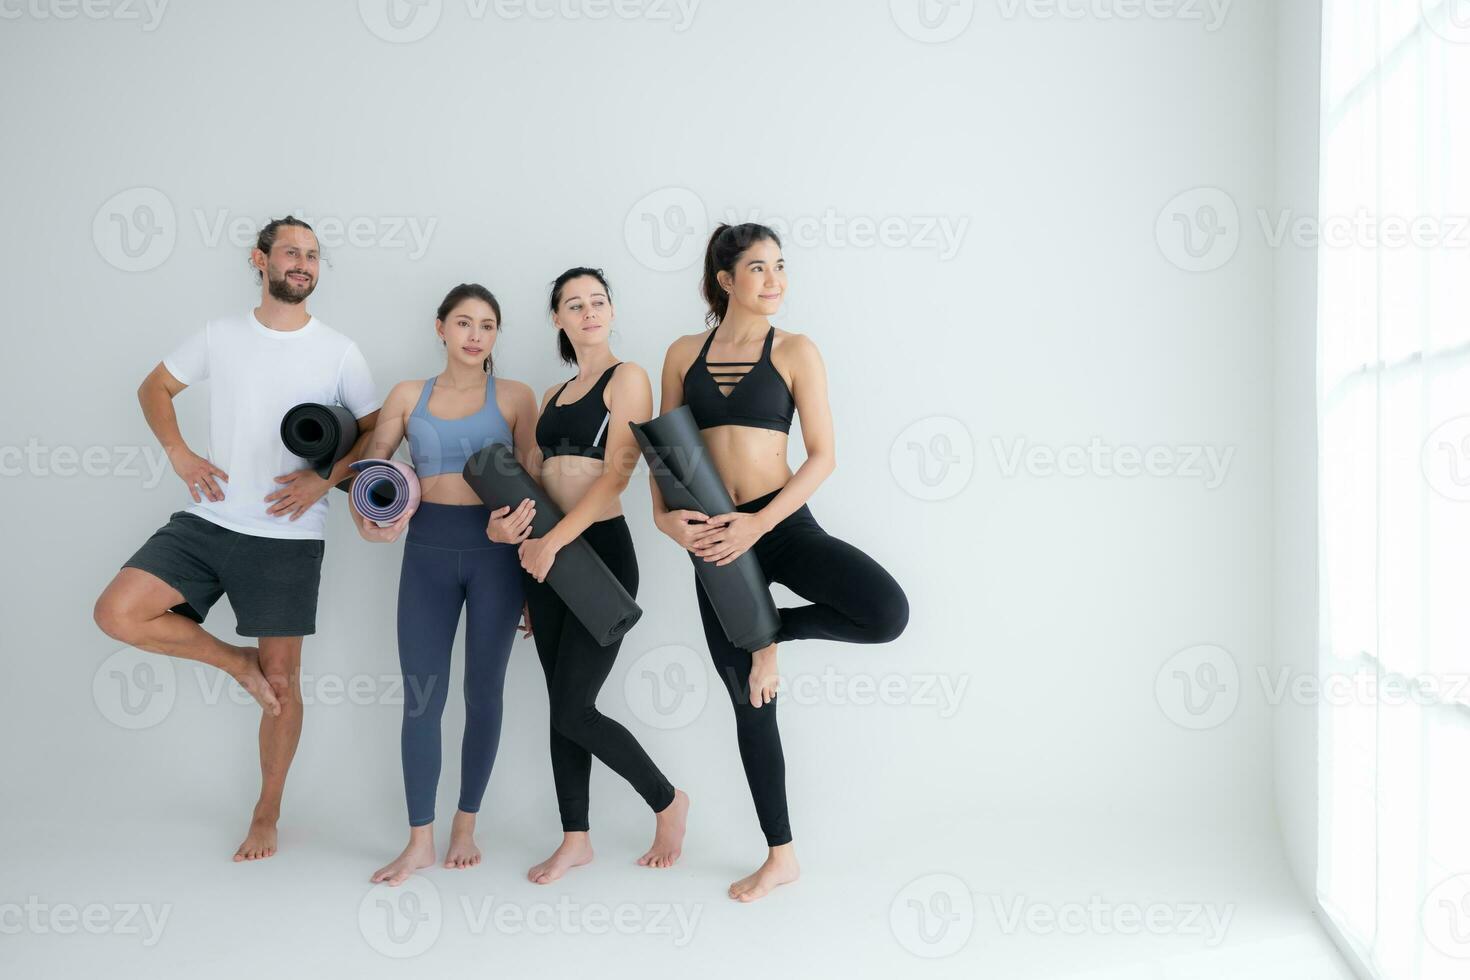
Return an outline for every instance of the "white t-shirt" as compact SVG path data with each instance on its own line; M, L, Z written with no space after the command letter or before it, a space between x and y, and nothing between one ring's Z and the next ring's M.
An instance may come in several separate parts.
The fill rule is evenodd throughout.
M293 331L272 330L259 322L251 309L242 314L211 320L163 360L164 367L180 382L190 385L211 380L208 460L228 474L228 481L217 480L225 499L192 503L185 509L217 524L242 533L273 538L324 539L329 492L293 522L287 514L270 516L265 496L282 486L275 477L308 468L307 461L287 451L279 433L282 418L289 409L304 402L342 405L360 419L382 406L366 362L356 343L312 317L304 327Z

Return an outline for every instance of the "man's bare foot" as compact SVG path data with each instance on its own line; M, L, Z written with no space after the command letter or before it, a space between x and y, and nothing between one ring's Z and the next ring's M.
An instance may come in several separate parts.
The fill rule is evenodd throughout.
M410 827L410 842L396 859L373 874L370 880L374 883L384 883L396 887L408 879L415 871L431 866L435 861L435 850L431 824L418 827Z
M670 868L680 857L686 826L690 800L684 791L676 789L674 799L671 804L656 813L656 831L654 840L649 850L637 860L637 865L655 868Z
M234 862L259 860L273 856L277 848L277 813L263 813L258 810L253 817L246 837L233 857Z
M752 668L749 680L749 698L752 706L758 708L774 699L778 689L777 654L777 645L773 643L752 654Z
M472 867L480 863L482 855L474 839L476 814L457 811L454 817L451 832L451 837L444 864L444 868L461 869Z
M732 884L728 891L729 897L742 902L752 902L764 896L778 886L796 881L799 876L799 869L792 844L788 843L770 849L768 858L756 872Z
M547 860L529 869L527 879L538 884L547 884L558 879L569 869L587 864L593 859L594 854L590 844L590 835L584 831L564 832L564 841Z
M263 710L273 716L279 716L281 709L278 699L260 667L258 647L236 647L240 654L239 664L228 671L234 679L238 683L258 702Z

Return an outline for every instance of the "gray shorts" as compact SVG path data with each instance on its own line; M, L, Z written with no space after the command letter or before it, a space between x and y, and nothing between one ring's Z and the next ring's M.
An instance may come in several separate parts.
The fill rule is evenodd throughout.
M238 636L302 636L314 634L320 570L324 554L323 539L280 539L240 533L185 511L178 511L123 565L150 573L181 592L185 601L171 610L202 624L210 607L223 595L227 595L236 616Z

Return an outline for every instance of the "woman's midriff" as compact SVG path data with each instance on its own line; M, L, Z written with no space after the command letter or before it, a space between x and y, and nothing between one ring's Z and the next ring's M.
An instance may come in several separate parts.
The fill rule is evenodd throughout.
M455 505L482 505L482 501L468 485L460 473L444 473L420 479L421 500L431 503Z
M702 430L702 435L716 468L733 500L737 505L777 490L786 484L793 475L786 458L788 435L778 430L738 425L722 425Z
M565 515L580 502L592 485L603 473L604 462L598 459L576 455L562 455L548 458L543 463L540 482L549 497ZM597 517L593 522L611 519L622 514L620 497L614 497Z

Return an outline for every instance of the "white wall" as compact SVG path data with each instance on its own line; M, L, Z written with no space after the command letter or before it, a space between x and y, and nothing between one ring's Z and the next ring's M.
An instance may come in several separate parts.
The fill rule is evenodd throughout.
M1293 677L1315 677L1317 669L1318 625L1316 378L1316 261L1314 251L1287 244L1276 252L1275 431L1274 471L1275 519L1273 669ZM1317 212L1321 4L1303 0L1280 4L1277 49L1276 201L1279 212L1313 215ZM1303 896L1315 895L1317 819L1316 706L1288 698L1281 702L1273 718L1276 808L1286 857Z
M819 521L885 562L910 593L913 621L899 643L876 650L814 644L788 652L787 669L967 682L960 711L818 703L782 708L797 832L850 836L919 821L1033 814L1272 834L1272 719L1253 677L1298 636L1272 629L1273 574L1302 565L1272 529L1301 514L1273 510L1274 475L1310 462L1290 455L1271 403L1309 404L1299 371L1272 374L1285 295L1271 292L1284 267L1248 218L1288 186L1277 169L1276 4L1238 1L1216 31L1192 20L1061 20L985 3L953 41L923 44L896 27L886 3L703 2L687 31L662 23L469 19L464 4L445 2L439 27L417 43L389 44L366 29L353 5L174 3L151 32L131 22L23 19L0 32L0 63L17 96L2 103L7 322L0 446L154 447L133 397L138 381L180 337L217 311L246 308L255 294L244 247L209 237L220 217L259 220L293 207L316 219L367 217L370 239L404 215L433 228L426 252L349 243L333 248L312 310L359 341L383 386L438 370L430 315L445 289L466 278L488 283L506 307L501 370L540 389L564 377L543 312L546 283L571 263L604 265L619 304L616 352L656 370L669 339L700 326L695 270L660 271L645 225L671 200L710 215L898 217L916 233L931 215L969 224L955 254L835 239L788 246L792 295L781 325L816 338L831 372L840 468L811 502ZM252 799L252 709L206 703L193 673L181 671L173 714L145 732L119 730L95 706L93 675L115 646L92 626L91 602L119 565L186 497L172 479L64 476L34 467L6 479L3 725L38 750L6 754L3 777L62 806L143 799L235 815ZM318 635L307 643L308 671L391 676L398 549L358 541L338 500L331 517ZM395 831L402 817L395 707L311 708L293 790L295 807L348 808ZM656 645L683 644L705 657L687 562L652 530L641 480L624 501L640 549L645 613L603 695L604 710L636 724L621 696L627 665ZM540 825L552 820L540 672L525 642L512 664L506 733L491 792L511 822ZM637 729L666 770L689 782L752 843L758 840L720 692L684 733ZM1189 472L1159 476L1005 474L995 443L1064 451L1096 437L1111 447L1201 447L1234 454L1218 487ZM1172 654L1202 643L1223 646L1239 672L1239 706L1207 731L1185 730L1159 704L1155 681ZM1223 187L1246 217L1236 254L1212 272L1183 271L1163 211L1176 194ZM138 197L111 198L137 187L157 189L173 208L175 243L155 269L125 272L110 212L131 216ZM954 493L930 503L908 443L952 436ZM203 449L204 398L191 390L179 402L186 435ZM222 604L208 625L230 637L234 620ZM675 187L646 216L642 198ZM451 751L440 799L455 791ZM1277 725L1277 744L1307 729Z

